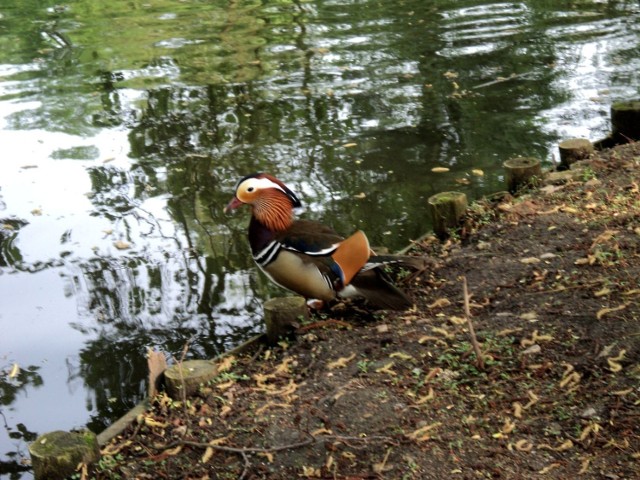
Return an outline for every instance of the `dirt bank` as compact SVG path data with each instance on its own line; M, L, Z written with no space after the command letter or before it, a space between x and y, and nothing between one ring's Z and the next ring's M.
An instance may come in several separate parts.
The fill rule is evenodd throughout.
M526 195L474 204L458 238L443 244L430 238L414 245L411 254L434 257L438 265L416 276L408 275L402 281L417 303L413 312L370 314L356 308L339 309L312 319L290 339L271 349L261 348L221 360L219 377L185 404L160 396L149 411L106 447L103 460L89 472L93 478L212 479L262 478L391 479L495 478L514 479L640 479L640 143L599 153L568 184L550 185ZM464 313L461 275L467 279L472 320L485 359L481 370L472 348Z

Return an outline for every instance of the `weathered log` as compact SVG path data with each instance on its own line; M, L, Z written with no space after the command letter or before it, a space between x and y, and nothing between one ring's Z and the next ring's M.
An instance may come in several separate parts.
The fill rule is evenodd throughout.
M433 225L434 232L438 238L443 239L449 237L449 229L457 227L467 208L467 198L465 194L461 192L449 191L451 192L442 192L429 197L428 202L428 209Z
M539 159L531 157L517 157L505 161L503 165L506 171L506 181L509 192L514 193L525 187L534 187L540 184L542 176L541 163Z
M163 374L167 367L166 359L164 353L156 351L148 347L147 352L147 358L149 373L149 377L148 392L149 400L153 400L153 399L159 391L164 379Z
M89 431L72 432L60 431L53 431L39 436L29 448L35 479L61 479L66 478L74 474L79 464L83 463L87 464L95 462L100 458L100 451L96 435Z
M580 138L573 138L562 141L558 146L560 158L560 169L566 169L570 167L570 165L576 162L590 158L594 151L595 150L593 144L588 139Z
M618 143L627 143L631 140L640 140L640 100L619 102L612 104L611 109L612 137Z
M178 400L195 394L202 385L216 377L217 373L217 367L214 361L208 360L189 360L180 362L166 369L164 374L167 392L171 398Z
M264 304L264 316L266 327L267 342L271 345L276 344L280 338L290 333L294 326L302 320L308 319L309 315L308 308L305 299L299 296L291 296L287 297L279 297L268 300Z

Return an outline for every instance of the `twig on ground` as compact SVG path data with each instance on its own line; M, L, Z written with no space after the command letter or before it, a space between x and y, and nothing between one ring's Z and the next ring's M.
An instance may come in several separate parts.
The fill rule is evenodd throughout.
M211 442L202 442L180 439L161 446L153 446L158 450L169 450L179 446L189 446L199 448L210 448L218 451L240 455L244 462L242 472L238 478L241 480L245 478L249 472L250 466L249 454L268 453L274 453L286 450L291 450L305 447L318 442L330 440L343 442L348 445L351 442L364 442L381 441L390 442L392 439L386 436L367 436L363 437L357 436L323 435L312 435L306 431L307 439L298 442L270 447L233 447L215 444Z
M473 324L471 318L470 308L469 304L470 297L468 292L467 281L465 276L462 277L463 283L464 311L465 316L469 330L470 340L477 358L476 364L479 370L484 370L485 366L484 363L484 359L479 342L478 342Z
M186 387L184 379L183 370L183 364L187 354L189 347L189 345L192 339L186 341L183 347L181 355L178 361L179 368L178 369L180 375L180 379L182 388L181 389L181 397L183 410L185 416L188 416L187 404L186 391Z

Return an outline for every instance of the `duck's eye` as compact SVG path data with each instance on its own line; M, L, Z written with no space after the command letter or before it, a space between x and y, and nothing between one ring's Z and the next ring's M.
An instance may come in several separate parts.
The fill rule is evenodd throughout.
M251 192L254 191L254 187L248 187L247 190L247 192Z

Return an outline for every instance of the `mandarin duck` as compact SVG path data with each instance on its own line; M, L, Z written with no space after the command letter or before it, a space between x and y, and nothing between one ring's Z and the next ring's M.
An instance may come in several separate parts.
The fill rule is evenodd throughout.
M275 283L306 298L310 307L319 308L335 300L353 297L362 297L375 308L399 310L411 307L412 303L405 293L391 283L382 269L384 265L393 263L419 268L414 257L394 256L376 256L370 247L366 235L360 230L345 239L328 226L314 221L294 219L293 209L301 206L301 202L292 190L272 175L265 173L258 173L243 177L236 184L234 197L225 208L225 213L242 205L249 205L252 213L248 231L248 236L253 258L262 271Z

